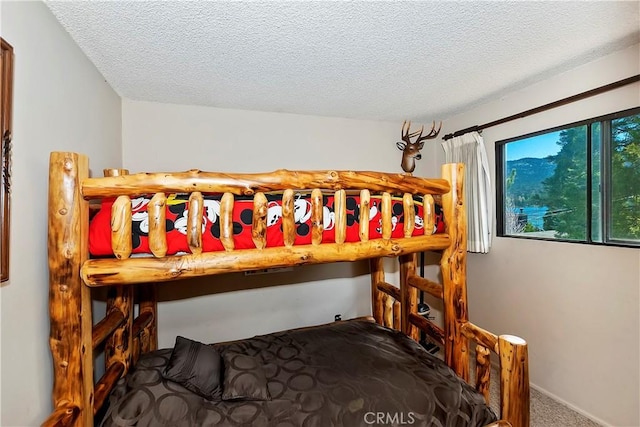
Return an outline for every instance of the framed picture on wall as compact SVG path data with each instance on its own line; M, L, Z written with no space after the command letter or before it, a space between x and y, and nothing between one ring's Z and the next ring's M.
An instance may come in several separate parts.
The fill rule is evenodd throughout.
M0 61L1 78L0 79L0 113L1 137L1 160L2 170L0 186L1 195L0 202L0 230L1 234L0 239L1 243L0 252L0 274L2 282L7 281L9 278L10 207L11 179L11 151L12 129L13 69L13 47L0 37L1 50Z

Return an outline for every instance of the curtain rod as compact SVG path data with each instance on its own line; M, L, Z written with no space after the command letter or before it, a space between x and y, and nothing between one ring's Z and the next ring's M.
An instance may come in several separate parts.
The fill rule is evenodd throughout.
M472 126L446 135L442 139L447 140L474 131L480 131L487 128L495 126L517 119L521 118L554 108L589 97L633 83L640 81L640 73L631 77L627 78L602 86L556 101L516 114L497 120L481 125Z

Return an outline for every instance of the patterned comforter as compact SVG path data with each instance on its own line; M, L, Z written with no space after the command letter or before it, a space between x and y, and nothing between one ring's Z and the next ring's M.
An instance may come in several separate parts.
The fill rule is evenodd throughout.
M222 354L249 355L261 361L261 365L243 367L231 357L222 358L251 377L257 368L266 379L266 398L211 401L190 392L178 384L164 379L162 373L171 355L172 349L163 349L143 356L134 370L120 381L110 398L110 404L101 426L319 426L483 426L496 420L496 416L476 391L460 379L438 358L428 353L418 344L403 334L368 321L353 320L316 327L280 332L229 343L212 345Z

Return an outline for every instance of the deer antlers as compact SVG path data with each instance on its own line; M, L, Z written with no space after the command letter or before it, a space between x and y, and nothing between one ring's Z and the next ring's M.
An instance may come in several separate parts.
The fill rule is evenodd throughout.
M403 152L401 166L406 173L411 174L415 168L415 160L420 160L421 158L420 150L424 147L424 140L436 138L441 129L442 121L436 130L434 120L432 127L428 133L423 136L424 126L421 127L419 131L410 132L411 122L405 120L402 126L401 137L402 141L397 142L396 147ZM417 138L412 143L411 139L417 136Z

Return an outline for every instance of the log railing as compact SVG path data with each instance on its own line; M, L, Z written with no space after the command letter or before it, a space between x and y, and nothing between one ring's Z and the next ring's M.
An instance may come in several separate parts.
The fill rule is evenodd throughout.
M58 406L55 409L46 420L42 423L42 427L62 427L75 425L76 421L80 414L80 408L76 405L71 403L65 402L67 403L62 403Z
M387 298L400 298L401 306L402 330L417 341L419 331L425 332L430 339L443 346L445 361L460 377L469 383L469 339L475 340L475 387L489 403L489 385L491 377L491 364L490 353L494 351L500 361L501 420L493 424L492 427L529 427L529 393L527 347L526 342L520 338L507 335L497 336L469 322L467 310L466 281L466 220L463 195L462 165L443 165L443 175L451 184L451 191L442 195L441 200L449 243L442 253L440 263L443 280L442 284L416 275L415 254L400 256L400 288L385 283L381 260L371 260L372 282L372 304L375 321L387 325ZM418 314L414 296L421 290L434 297L442 299L444 304L444 329ZM433 199L425 196L425 229L432 229L434 224L430 222ZM411 201L404 208L410 207Z

